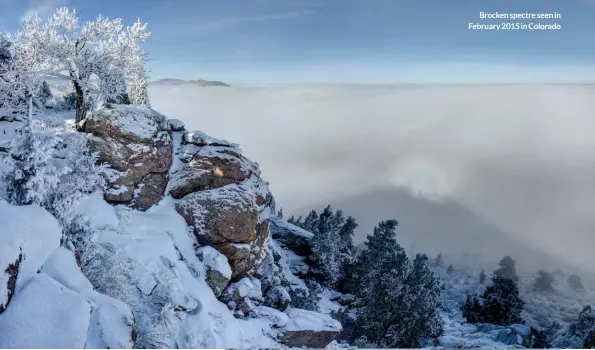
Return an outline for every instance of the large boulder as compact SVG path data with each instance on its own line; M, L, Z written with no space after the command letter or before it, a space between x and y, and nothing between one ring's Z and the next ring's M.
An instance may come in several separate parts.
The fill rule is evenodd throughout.
M172 139L170 133L170 125L165 117L152 109L139 106L107 104L106 106L90 113L84 121L82 126L84 131L89 134L91 149L99 153L99 161L108 164L110 168L107 174L108 189L105 194L105 198L108 202L116 204L130 204L137 209L145 210L156 204L162 197L167 184L167 174L172 162Z
M186 164L183 168L172 174L172 183L169 193L175 198L181 198L193 192L222 187L234 183L239 183L247 179L256 170L255 165L240 154L239 151L231 148L218 146L207 146L199 147L195 145L184 145L180 151L180 159Z
M268 189L268 184L261 179L258 164L250 161L243 156L237 146L227 141L213 138L201 132L185 132L175 153L179 161L172 171L167 191L176 201L175 207L178 212L193 229L195 235L200 244L212 246L227 257L232 270L231 280L236 281L255 272L266 257L269 234L269 216L272 197Z
M37 272L51 254L53 250L59 247L62 233L59 225L55 218L45 210L37 205L15 206L0 200L0 314L8 308L14 294L25 286Z
M341 324L327 315L312 311L292 308L286 311L289 318L287 325L282 329L281 333L280 342L290 347L324 348L338 336L342 329Z
M282 219L276 218L271 219L271 234L274 239L282 244L282 245L296 254L302 256L310 256L312 252L311 247L311 241L313 234L295 225L289 223Z
M0 348L84 348L86 341L87 333L90 323L90 316L91 308L89 303L81 296L44 274L37 274L24 288L22 292L16 293L11 304L0 317Z

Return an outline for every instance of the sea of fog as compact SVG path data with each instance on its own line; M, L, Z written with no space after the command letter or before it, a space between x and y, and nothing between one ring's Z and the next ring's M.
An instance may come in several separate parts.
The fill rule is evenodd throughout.
M517 239L578 264L595 266L595 204L595 86L538 85L357 87L266 87L203 88L191 85L171 86L157 84L149 88L153 107L169 117L182 119L190 129L200 129L216 137L229 139L240 144L246 155L260 164L264 178L268 181L278 203L286 214L302 213L308 208L366 198L369 202L370 194L404 188L431 201L455 200ZM368 226L381 219L378 208L363 202L361 207L353 206L349 213ZM358 240L362 239L372 227L360 227ZM421 213L419 220L434 220ZM394 213L398 220L408 220Z

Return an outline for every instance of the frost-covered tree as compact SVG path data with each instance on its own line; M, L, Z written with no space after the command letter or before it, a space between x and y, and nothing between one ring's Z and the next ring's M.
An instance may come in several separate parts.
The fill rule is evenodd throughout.
M76 123L83 119L87 110L121 94L127 87L122 85L124 78L131 78L145 67L145 54L139 45L150 37L145 25L138 22L124 29L120 19L111 20L100 16L94 21L86 22L81 26L74 10L61 8L49 19L45 22L36 17L26 20L23 27L16 35L14 41L15 58L18 58L29 71L65 79L72 82L76 97Z
M333 287L340 278L341 270L340 241L339 232L345 221L342 211L333 212L330 204L324 210L318 218L318 223L317 234L313 237L311 242L312 248L312 253L311 260L316 266L315 270L323 283Z
M577 274L572 274L567 278L567 282L568 286L576 290L583 290L584 288L580 276L576 275Z
M519 279L516 270L516 262L509 256L504 256L499 263L499 268L494 271L494 275L503 277L508 278L512 280L516 283Z
M144 70L140 70L137 74L134 75L132 81L130 89L130 102L135 105L150 107L150 102L149 100L147 76Z
M526 348L545 349L552 348L548 340L546 333L542 330L538 330L532 327L531 326L529 334L524 340L522 345Z
M449 264L446 271L448 275L452 275L454 272L454 266L451 264Z
M438 253L434 260L433 265L438 267L442 267L444 264L443 256L442 253Z
M307 231L314 233L318 232L317 231L318 225L318 216L317 211L313 210L305 217L303 224L299 227L301 227Z
M440 298L441 290L439 280L430 269L428 265L428 257L424 254L417 254L413 261L407 278L405 282L407 289L407 296L409 311L401 321L402 327L395 327L393 332L397 341L392 344L396 347L422 347L423 340L428 339L436 339L443 334L444 323L440 314ZM404 330L402 325L406 325Z
M537 292L552 292L554 291L553 284L554 280L554 276L550 273L546 271L540 270L534 282L533 289Z
M38 90L35 95L37 99L39 99L42 104L47 104L48 102L53 96L52 92L47 82L47 81L44 80L39 87Z
M46 135L36 132L32 126L31 120L32 102L32 96L29 94L29 114L25 119L22 127L12 139L9 154L4 158L6 171L3 173L2 180L6 185L5 192L6 199L9 203L17 205L26 205L31 204L44 205L57 186L59 181L56 169L51 160L56 140L52 135Z
M313 281L306 281L306 289L300 288L287 288L289 295L291 298L291 307L314 311L319 312L319 304L321 299L320 294L322 290L321 286L317 283Z
M294 215L292 215L287 221L288 223L295 224L296 220Z
M412 265L396 239L397 220L389 220L380 223L368 237L366 244L367 249L363 252L359 261L362 265L363 276L360 283L361 293L364 305L358 312L358 335L365 337L367 344L382 347L408 348L420 347L423 339L437 337L442 334L442 322L438 313L438 303L440 292L438 281L428 267L426 255L418 255Z
M521 298L516 284L512 279L499 276L492 277L492 284L486 288L482 296L483 302L479 314L478 319L468 319L469 322L477 322L494 324L499 325L508 325L522 322L521 314L524 306L524 302Z
M97 164L98 154L90 150L87 139L76 134L65 140L62 144L62 155L65 165L62 169L57 190L52 193L48 201L48 210L60 221L69 221L74 215L73 211L83 197L86 195L103 188L106 179L102 176L105 166Z
M468 295L465 302L461 308L462 314L469 323L476 323L480 322L481 318L482 307L477 297L472 297Z
M407 276L408 260L405 251L398 243L396 239L397 220L388 220L380 223L374 230L372 235L368 235L365 245L367 249L363 252L359 261L362 272L360 284L360 294L365 305L360 311L358 317L358 323L361 328L361 333L370 341L380 344L386 336L391 325L398 321L399 317L403 317L404 306L399 299L400 293L404 288L404 282Z
M0 118L8 120L16 120L28 123L25 119L31 119L34 94L38 89L40 83L39 76L33 72L28 72L17 52L15 52L13 39L8 34L0 34Z
M353 242L353 236L358 225L353 217L349 216L339 230L339 235L340 245L339 249L340 259L340 278L337 286L340 291L347 293L353 292L354 281L352 275L356 261L356 257L355 246Z
M350 260L354 255L354 251L355 247L354 245L353 238L355 234L355 230L358 226L358 225L354 217L349 216L344 222L339 231L340 245L340 250L343 256L344 260Z
M281 219L283 219L283 210L281 207L277 213L277 217Z
M481 270L479 277L479 282L480 284L484 284L484 283L486 279L486 275L484 271L485 270Z

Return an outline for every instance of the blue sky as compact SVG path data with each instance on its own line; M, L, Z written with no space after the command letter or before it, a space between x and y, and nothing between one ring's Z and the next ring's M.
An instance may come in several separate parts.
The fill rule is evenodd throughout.
M0 23L5 30L18 30L20 19L27 14L36 13L45 18L55 7L64 5L76 8L83 20L92 19L99 13L109 17L121 17L126 24L139 18L148 24L153 37L145 46L152 60L150 64L152 78L213 79L238 84L353 83L444 83L595 82L595 0L340 0L125 0L0 0ZM521 22L559 23L562 28L556 31L474 31L468 29L468 23L499 23L507 20L483 20L478 17L480 12L503 12L560 13L563 18L555 20L521 20Z

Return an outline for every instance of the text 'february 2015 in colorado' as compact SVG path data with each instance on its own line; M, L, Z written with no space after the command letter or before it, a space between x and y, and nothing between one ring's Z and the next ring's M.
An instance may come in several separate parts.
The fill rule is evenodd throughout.
M561 30L562 26L561 22L562 14L557 12L545 13L534 13L528 12L514 13L492 12L479 12L478 16L478 20L472 22L468 22L468 29L476 31L544 31Z

